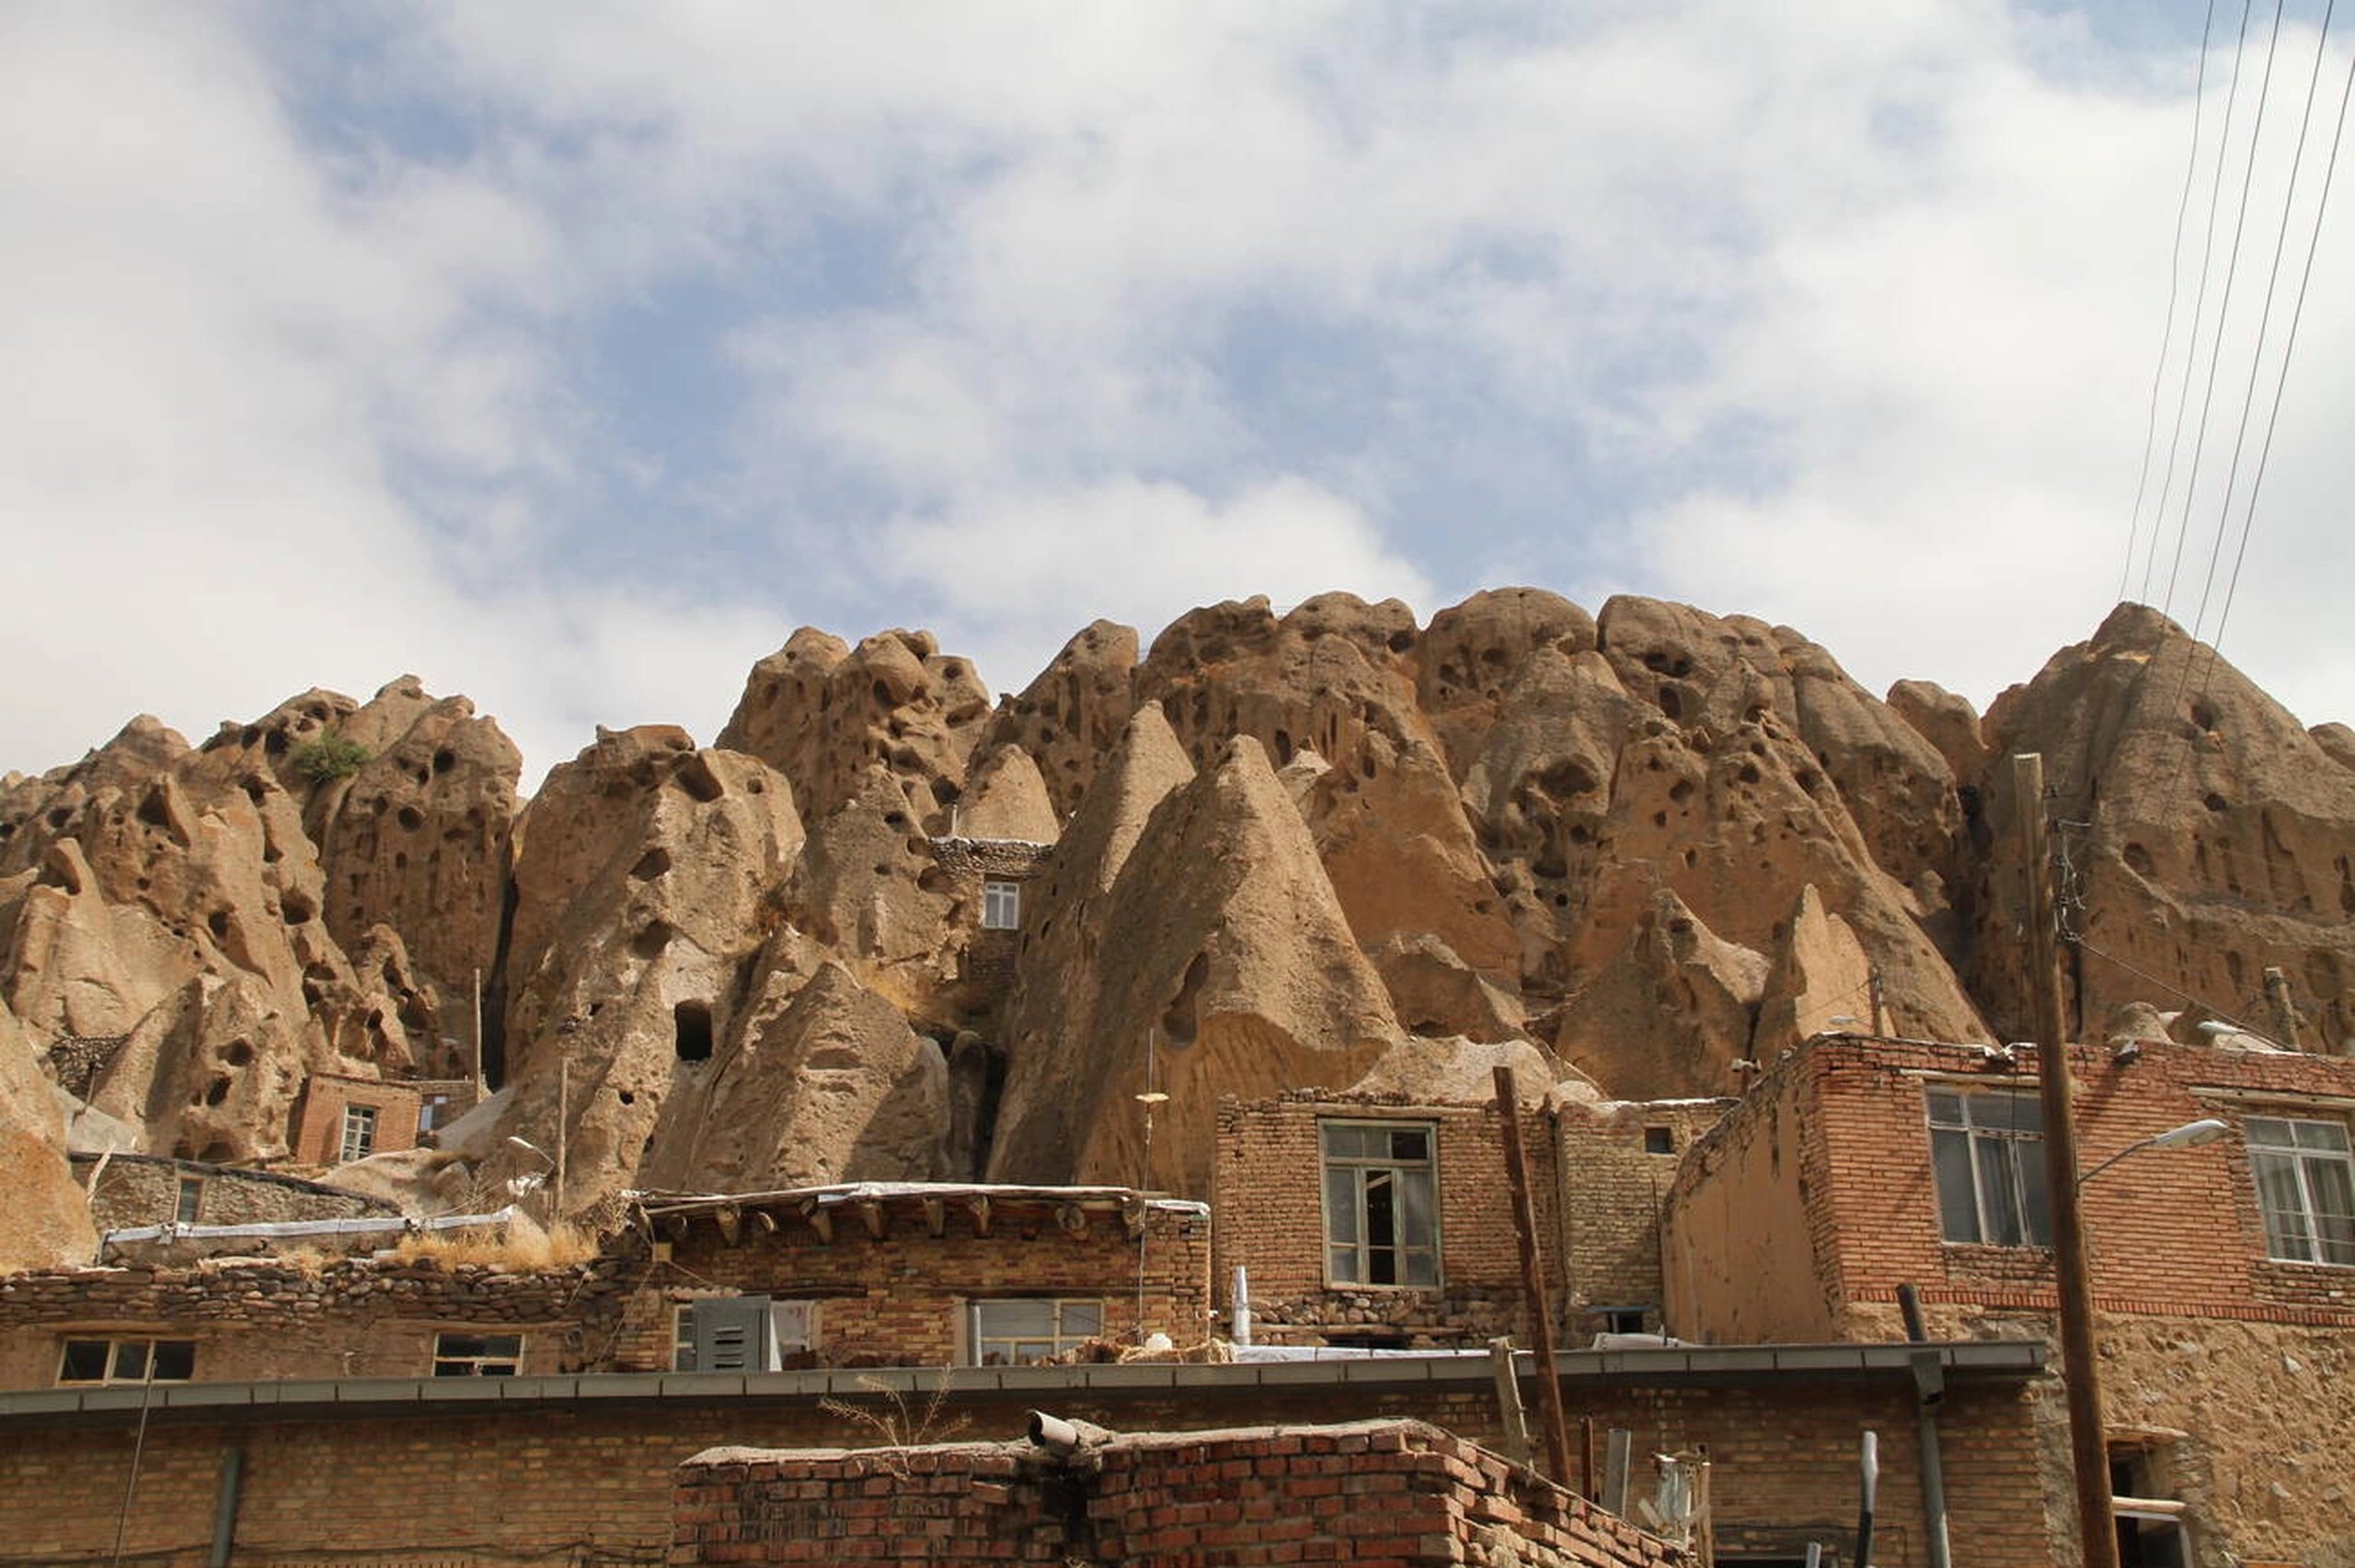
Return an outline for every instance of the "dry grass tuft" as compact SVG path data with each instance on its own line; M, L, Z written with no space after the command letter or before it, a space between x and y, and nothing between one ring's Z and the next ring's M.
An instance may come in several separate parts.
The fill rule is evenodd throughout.
M471 1264L527 1270L555 1268L588 1262L599 1253L595 1233L564 1220L546 1230L527 1216L517 1215L502 1230L431 1232L405 1237L391 1252L395 1262L432 1261L442 1265Z

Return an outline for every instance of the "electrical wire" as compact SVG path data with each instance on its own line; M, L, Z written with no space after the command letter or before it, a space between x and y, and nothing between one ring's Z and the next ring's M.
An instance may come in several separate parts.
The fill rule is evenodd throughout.
M2276 52L2284 0L2277 0L2236 209L2236 216L2210 355L2199 422L2196 428L2190 471L2184 492L2182 517L2177 528L2175 554L2164 602L2165 612L2172 614L2184 545L2188 537L2205 444L2215 383L2222 358L2254 175ZM2219 183L2222 177L2222 152L2220 148Z
M2169 455L2145 560L2140 594L2142 603L2150 601L2155 557L2172 490L2194 365L2197 360L2199 324L2204 315L2204 303L2212 260L2217 210L2245 48L2246 28L2253 0L2244 0L2243 15L2236 38L2234 61L2220 136L2216 171L2211 186L2200 279L2196 291L2192 321L2187 336L2186 366L2170 441Z
M2336 0L2330 0L2324 11L2296 144L2284 193L2274 253L2255 340L2247 385L2244 391L2232 459L2201 596L2191 629L2196 640L2203 628L2228 526L2245 442L2263 361L2265 343L2271 317L2303 163Z
M2155 430L2179 293L2182 244L2190 199L2196 181L2206 67L2216 0L2208 0L2196 81L2192 131L2170 257L2169 290L2160 348L2154 373L2143 452L2116 599L2123 601L2131 578L2134 554L2155 443Z

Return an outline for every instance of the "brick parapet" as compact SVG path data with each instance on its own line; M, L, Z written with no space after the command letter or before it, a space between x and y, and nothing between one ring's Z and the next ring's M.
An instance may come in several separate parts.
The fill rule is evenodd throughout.
M852 1452L720 1449L682 1464L673 1482L672 1563L815 1562L880 1558L938 1563L1117 1562L1146 1567L1350 1561L1406 1565L1511 1562L1551 1568L1681 1568L1691 1556L1459 1437L1416 1421L1376 1421L1351 1425L1116 1436L1064 1459L1028 1445L956 1445Z

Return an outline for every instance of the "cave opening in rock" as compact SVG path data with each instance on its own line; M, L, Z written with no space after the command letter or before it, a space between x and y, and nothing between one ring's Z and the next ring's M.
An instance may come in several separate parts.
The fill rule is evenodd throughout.
M677 1003L673 1010L674 1043L677 1057L680 1061L699 1062L710 1059L714 1046L713 1013L707 1003L693 1001Z

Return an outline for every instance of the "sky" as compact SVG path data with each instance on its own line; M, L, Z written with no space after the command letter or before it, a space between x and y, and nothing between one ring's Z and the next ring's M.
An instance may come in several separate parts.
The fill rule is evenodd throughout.
M525 788L609 726L678 722L708 742L756 660L808 623L846 637L921 625L1012 692L1097 616L1155 631L1190 606L1263 592L1280 607L1331 589L1436 611L1489 585L1535 583L1588 606L1636 592L1797 626L1875 692L1911 676L1986 701L2092 631L2123 589L2196 627L2307 723L2354 719L2355 175L2341 166L2303 295L2355 17L2318 40L2323 0L2265 6L1978 0L1609 0L1602 5L1144 0L1101 5L544 0L401 5L12 0L0 9L0 771L67 763L145 711L197 739L316 684L363 696L406 671L493 715L527 752Z

